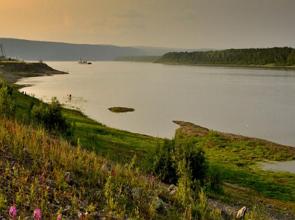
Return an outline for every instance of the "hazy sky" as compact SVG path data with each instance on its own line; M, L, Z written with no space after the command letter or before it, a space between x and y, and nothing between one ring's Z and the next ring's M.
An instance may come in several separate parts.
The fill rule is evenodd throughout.
M30 39L84 43L155 46L181 48L227 48L248 47L295 46L295 0L0 0L0 37L10 37Z

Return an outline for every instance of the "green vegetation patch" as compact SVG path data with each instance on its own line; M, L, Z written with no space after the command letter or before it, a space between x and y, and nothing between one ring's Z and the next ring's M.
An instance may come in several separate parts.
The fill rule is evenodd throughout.
M253 189L265 197L288 201L295 201L295 175L287 173L280 173L262 170L257 164L258 162L271 160L272 161L283 161L295 159L295 148L281 145L260 139L251 138L208 130L192 124L182 122L182 127L177 130L176 139L181 139L190 137L193 138L197 146L201 146L205 152L208 160L215 169L220 171L223 181L245 187Z
M107 109L110 111L116 113L122 113L131 112L135 111L135 109L127 107L111 107Z

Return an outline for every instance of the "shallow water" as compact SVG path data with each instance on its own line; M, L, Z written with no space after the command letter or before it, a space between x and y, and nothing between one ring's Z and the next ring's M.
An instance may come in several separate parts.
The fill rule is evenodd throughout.
M47 101L55 95L62 102L79 108L92 118L113 127L163 137L172 137L177 126L173 124L171 120L180 120L189 121L211 129L267 139L280 143L295 146L295 71L214 67L182 66L145 63L119 62L95 62L91 65L80 65L75 62L48 62L49 65L57 69L70 72L68 75L58 75L47 77L26 78L19 81L20 84L33 84L33 86L24 88L21 90ZM119 106L135 108L135 112L120 114L109 112L108 107ZM67 100L67 94L72 94L72 101Z
M261 165L262 169L267 170L273 171L288 172L295 174L295 161L285 161L281 162L269 162L261 163Z

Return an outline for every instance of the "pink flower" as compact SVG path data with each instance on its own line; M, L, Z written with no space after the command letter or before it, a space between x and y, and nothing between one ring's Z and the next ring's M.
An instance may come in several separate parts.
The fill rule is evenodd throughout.
M17 217L17 209L15 204L11 206L9 210L9 216L14 219Z
M62 220L62 214L60 214L57 216L57 220Z
M37 207L34 211L33 216L34 220L41 220L42 216L41 210L38 208Z

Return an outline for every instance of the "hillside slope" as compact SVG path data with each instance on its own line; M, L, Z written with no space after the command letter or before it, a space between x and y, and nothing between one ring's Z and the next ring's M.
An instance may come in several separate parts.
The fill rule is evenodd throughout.
M169 216L173 210L171 200L169 203L168 191L153 178L144 176L134 170L131 164L124 166L116 165L93 153L70 145L65 141L51 136L44 130L32 128L1 117L0 122L0 215L0 219L8 217L7 209L9 205L16 204L21 219L32 215L34 209L38 207L42 210L44 219L54 219L60 211L66 217L72 219L78 219L78 212L89 212L89 219L97 219L103 216L107 216L121 219L126 216L130 217L147 219L152 218L161 218L161 216ZM157 213L156 203L160 196L166 198L166 213ZM177 214L173 213L173 217L177 218Z

